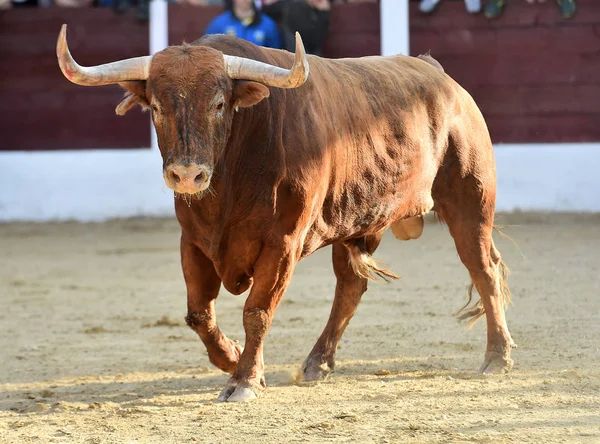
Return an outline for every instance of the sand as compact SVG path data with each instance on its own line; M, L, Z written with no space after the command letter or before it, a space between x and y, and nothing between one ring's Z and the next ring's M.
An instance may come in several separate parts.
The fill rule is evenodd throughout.
M371 284L338 349L336 372L323 382L308 384L295 383L296 372L324 327L332 303L334 283L329 247L299 263L292 284L278 310L265 347L267 390L258 400L243 404L214 402L228 376L212 366L197 335L185 325L186 299L178 252L179 228L173 219L130 219L97 224L2 224L0 232L0 442L129 443L288 443L292 442L423 443L464 442L497 443L600 443L600 215L506 214L497 219L520 246L496 235L496 243L512 272L509 282L515 299L507 314L510 331L519 348L514 351L515 369L507 376L481 376L476 373L485 352L485 329L482 322L469 331L452 316L466 300L468 276L457 255L446 227L428 222L422 239L400 243L388 233L376 255L403 279L391 284ZM217 302L218 323L228 336L244 341L241 319L245 295L235 297L223 290Z

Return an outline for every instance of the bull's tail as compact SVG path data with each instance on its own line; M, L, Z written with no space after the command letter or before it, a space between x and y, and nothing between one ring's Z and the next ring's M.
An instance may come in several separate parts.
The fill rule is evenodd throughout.
M468 326L472 327L476 322L480 318L486 313L481 298L469 308L473 299L473 283L471 283L468 290L468 301L456 314L459 320L468 320ZM502 299L504 310L512 303L511 293L507 281L510 271L508 267L500 258L499 254L492 242L492 259L498 260L497 265L498 269L499 289ZM493 228L499 232L504 236L506 236L495 227ZM496 259L494 256L496 254Z
M471 283L468 290L468 302L455 314L459 320L467 320L467 326L472 327L485 313L485 309L480 298L474 305L469 308L473 299L473 291L474 285ZM507 283L507 278L510 272L509 269L502 260L498 265L499 271L500 289L503 301L503 306L506 307L511 304L511 293Z
M378 277L389 283L391 280L400 279L400 277L394 273L382 267L380 263L369 254L366 250L355 244L351 245L345 244L349 252L349 258L351 266L355 273L360 277L375 281Z

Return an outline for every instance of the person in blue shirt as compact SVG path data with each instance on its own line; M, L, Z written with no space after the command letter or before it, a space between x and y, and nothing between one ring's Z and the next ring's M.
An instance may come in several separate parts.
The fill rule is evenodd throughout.
M277 25L270 17L258 11L253 0L230 0L226 2L226 11L217 17L210 23L205 32L207 34L224 34L240 38L261 46L282 49L281 39Z

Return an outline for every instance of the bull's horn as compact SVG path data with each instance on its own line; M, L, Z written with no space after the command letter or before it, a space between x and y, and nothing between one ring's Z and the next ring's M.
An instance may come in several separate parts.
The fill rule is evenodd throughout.
M256 81L264 84L268 86L283 88L296 88L302 85L307 80L309 73L309 67L306 54L300 34L296 31L296 44L295 61L291 69L289 70L254 60L235 56L224 55L224 59L226 70L230 77L236 79L242 79Z
M66 39L66 33L67 25L63 23L57 42L57 52L58 62L61 70L67 79L74 83L85 86L98 86L112 84L124 81L141 80L147 80L152 56L146 56L127 59L111 63L90 67L81 67L71 56Z

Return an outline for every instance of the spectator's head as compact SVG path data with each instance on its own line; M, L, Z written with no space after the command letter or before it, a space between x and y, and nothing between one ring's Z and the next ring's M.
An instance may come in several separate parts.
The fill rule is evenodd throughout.
M246 9L255 9L254 2L254 0L233 0L233 4L235 8Z
M225 8L230 11L235 15L238 20L242 21L246 21L250 20L252 24L257 23L260 19L260 15L258 10L255 5L254 0L225 0Z
M257 9L254 0L225 0L225 8L229 10L252 11L257 12Z

